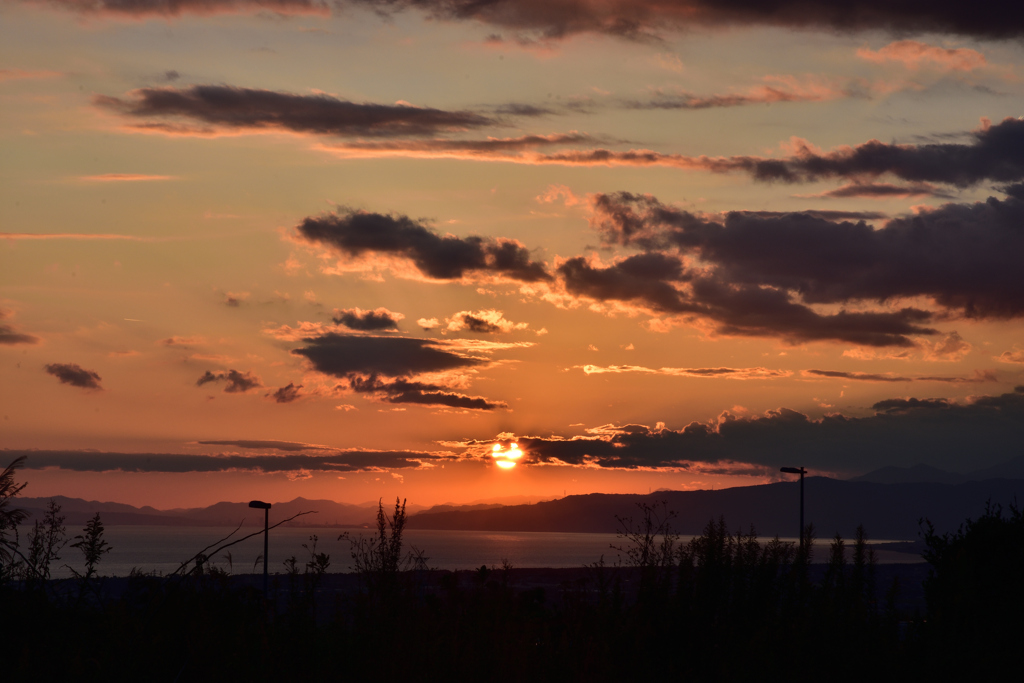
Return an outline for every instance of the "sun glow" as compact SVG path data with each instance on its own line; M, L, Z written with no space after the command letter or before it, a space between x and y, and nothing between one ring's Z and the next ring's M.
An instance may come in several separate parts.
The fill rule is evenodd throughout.
M521 458L523 454L517 443L512 442L507 450L503 450L501 444L495 444L492 449L492 456L495 460L495 464L500 468L505 469L511 469L515 467L517 461Z

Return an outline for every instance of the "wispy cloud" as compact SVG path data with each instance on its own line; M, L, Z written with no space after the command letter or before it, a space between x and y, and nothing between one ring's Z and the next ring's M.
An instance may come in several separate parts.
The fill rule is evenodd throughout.
M109 173L97 175L79 176L78 179L85 182L113 183L126 182L145 182L175 180L177 176L163 175L133 174L122 173Z
M762 367L744 368L730 368L726 367L710 368L679 368L665 367L656 369L632 365L618 365L606 366L584 365L582 366L572 366L576 369L582 369L585 374L613 374L630 373L653 374L681 377L702 378L720 378L740 380L757 380L787 378L793 375L792 371L774 370Z
M23 450L7 449L0 452L7 460L26 455L25 468L32 469L57 468L70 471L87 472L106 472L110 471L175 473L240 471L264 473L284 473L304 470L324 472L382 471L396 469L417 469L460 458L456 454L444 451L432 452L419 451L342 449L330 454L310 453L291 453L283 455L211 455L160 453L127 453L78 450Z
M857 50L857 56L867 61L876 63L895 62L902 63L907 69L916 70L926 66L946 71L971 71L986 66L987 61L984 55L975 50L967 48L944 48L912 40L904 40L891 43L877 50L864 47Z
M701 95L684 91L674 92L659 91L650 99L625 101L624 106L631 109L681 110L698 110L793 102L819 102L843 98L851 96L851 90L829 79L818 77L799 77L792 75L771 75L764 77L764 83L750 87L742 91Z
M975 371L973 375L967 376L903 376L892 373L875 373L817 370L803 370L804 377L838 379L857 381L889 383L922 382L933 382L957 384L985 383L999 381L992 371Z
M664 167L721 174L744 173L761 182L807 183L839 178L854 182L830 196L855 196L858 189L863 193L915 193L925 188L924 183L940 183L958 187L970 187L985 182L1015 183L1024 181L1024 161L1016 151L1024 142L1024 119L1008 118L996 125L985 121L980 129L969 133L972 143L895 144L872 140L856 146L843 146L829 152L820 151L805 140L793 139L786 145L794 150L790 156L777 158L751 155L727 156L693 156L661 152L643 148L620 150L601 147L572 148L569 139L552 135L548 144L566 148L548 152L536 144L514 147L482 141L430 141L394 140L379 144L355 142L316 147L340 156L366 158L389 157L458 159L536 165L627 167ZM888 174L911 184L901 191L871 181Z
M929 196L943 198L949 198L953 195L929 183L914 183L906 185L899 185L888 183L854 182L814 195L797 195L806 197L837 198L900 199Z

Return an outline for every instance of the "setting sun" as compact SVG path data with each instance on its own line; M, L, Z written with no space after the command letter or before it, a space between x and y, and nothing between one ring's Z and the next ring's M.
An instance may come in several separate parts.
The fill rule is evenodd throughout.
M492 456L495 460L495 464L502 469L511 469L515 467L516 463L522 456L522 452L517 443L512 442L507 451L502 451L501 444L495 444L492 449Z

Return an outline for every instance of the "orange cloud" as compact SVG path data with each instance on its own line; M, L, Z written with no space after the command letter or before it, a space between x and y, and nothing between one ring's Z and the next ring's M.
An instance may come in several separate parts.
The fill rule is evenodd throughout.
M1012 350L1005 351L997 356L993 358L1000 362L1014 364L1019 364L1024 365L1024 349L1016 347Z
M852 90L847 87L841 87L835 80L816 76L799 77L794 75L785 74L764 76L763 83L741 92L698 95L683 91L676 93L658 92L656 97L649 101L635 101L627 103L627 107L635 109L677 109L694 110L716 108L724 108L785 102L814 102L831 100L850 96Z
M876 51L863 47L857 50L857 56L867 61L875 63L900 62L908 69L917 70L923 67L932 67L947 71L959 71L966 72L986 66L987 62L985 56L974 50L966 48L943 48L911 40L904 40L894 42Z
M494 309L486 309L478 311L460 311L447 318L447 330L456 332L465 330L470 332L485 333L508 332L528 329L529 323L515 323L504 318L502 311Z
M630 373L658 374L671 376L701 378L721 378L741 380L762 379L774 379L790 377L794 373L784 370L774 370L762 367L746 368L677 368L665 367L657 369L630 365L616 365L603 367L593 365L573 366L582 369L585 374Z

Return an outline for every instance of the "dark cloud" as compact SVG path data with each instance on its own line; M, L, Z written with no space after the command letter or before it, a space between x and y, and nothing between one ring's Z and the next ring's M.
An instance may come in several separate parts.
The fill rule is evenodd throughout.
M31 344L35 344L40 341L38 337L18 331L14 326L0 322L0 345ZM14 317L13 312L6 309L0 309L0 321Z
M653 197L621 193L595 198L593 224L606 243L675 251L684 256L697 258L714 269L714 283L728 283L734 288L725 290L730 297L751 287L772 287L798 294L805 303L832 304L861 300L886 301L896 298L928 297L947 310L972 318L1010 318L1024 315L1024 279L1019 276L1020 255L1024 253L1024 200L1014 196L970 204L950 204L912 216L892 219L878 230L863 222L834 222L802 212L766 216L732 211L721 221L666 206ZM896 316L908 324L919 324L929 317L918 312ZM779 298L780 294L762 290L764 298Z
M305 338L306 346L292 350L293 354L307 358L318 372L341 378L347 378L355 374L366 376L379 375L390 377L406 377L426 373L434 373L485 365L489 363L488 359L466 354L448 347L444 341L403 337L380 337L330 333L317 337Z
M749 216L768 218L794 215L794 213L823 219L828 221L857 220L869 221L882 219L890 217L886 213L874 211L819 210L813 209L806 209L798 212L760 211L749 211L737 212Z
M320 0L54 0L21 0L27 4L39 4L57 7L86 15L136 17L176 17L186 14L206 15L221 14L241 14L267 11L283 15L325 14L329 11L327 3Z
M181 76L179 72L175 70L168 70L164 72L161 80L168 82L172 82L180 79Z
M76 364L53 363L45 366L45 371L54 376L62 383L77 387L88 389L101 390L101 377L95 372L87 370Z
M446 139L440 138L373 141L354 141L324 146L325 149L335 151L345 156L366 156L400 154L411 157L481 159L493 158L514 161L518 157L503 155L503 153L520 152L539 148L577 144L590 144L602 142L602 139L585 133L572 132L546 135L534 134L508 138L489 137L485 139ZM537 163L543 163L546 158L539 158Z
M507 333L518 330L525 330L529 327L528 323L516 323L506 319L502 311L495 309L484 309L476 311L460 311L455 313L450 317L446 319L447 324L446 329L451 332L466 331L483 334ZM420 320L421 325L431 322Z
M917 183L909 185L897 185L886 183L851 183L827 192L817 196L835 198L901 198L929 196L943 198L950 198L952 194L942 191L929 183Z
M909 382L914 380L909 377L904 377L892 375L857 372L832 371L816 370L805 370L805 374L819 377L849 379L864 381L883 382Z
M491 154L489 158L518 163L581 166L659 166L716 173L747 173L757 181L794 183L819 181L838 178L852 181L852 185L836 190L837 196L872 193L877 196L893 189L871 181L888 174L910 183L899 194L913 196L926 188L928 183L940 183L963 188L984 183L1020 183L1024 178L1024 119L1008 118L996 125L985 124L981 129L968 133L969 143L896 144L872 140L855 147L843 147L833 152L819 152L806 143L801 143L796 153L783 159L751 156L714 157L662 153L646 149L619 151L601 148L583 149L567 149L549 153L534 152L529 154ZM933 190L932 196L949 196L944 190Z
M318 0L90 0L21 0L26 3L45 4L86 15L178 17L183 14L251 13L265 11L283 15L326 14L333 3L342 11L348 7L361 7L382 15L414 9L434 18L452 21L472 21L511 32L516 43L558 39L581 33L596 33L641 41L659 40L666 31L683 31L699 26L766 26L845 33L878 30L900 35L918 33L939 33L982 38L1007 39L1024 35L1024 12L1013 4L992 3L971 5L948 0L929 2L922 0L860 0L839 4L826 0L624 0L610 2L594 0L345 0L329 3ZM504 42L499 33L489 33L486 42Z
M304 385L294 385L294 383L290 383L286 386L282 387L267 395L278 403L289 403L294 401L302 396L301 390Z
M215 372L207 371L196 381L196 386L202 386L208 383L221 382L226 382L224 393L243 393L251 389L263 386L261 379L257 376L248 371L243 372L231 369L226 371L221 371Z
M16 331L12 326L0 323L0 344L8 345L21 344L35 344L40 341L38 337Z
M977 372L972 376L967 377L945 376L901 376L890 374L817 370L813 369L804 371L805 375L818 377L844 379L857 381L878 382L936 382L956 384L961 383L980 383L997 381L997 377L992 372Z
M674 313L700 313L700 308L688 300L684 293L672 284L692 281L693 277L684 267L683 263L676 256L654 252L650 252L629 257L609 267L596 266L584 257L574 257L562 263L557 270L564 280L566 288L571 294L601 300L640 301L656 310Z
M436 405L473 410L492 410L500 408L507 408L507 404L500 402L492 402L480 397L473 397L450 391L445 387L435 384L399 379L392 381L383 381L375 375L363 377L353 375L348 378L350 388L357 393L368 393L381 395L381 400L389 403L402 404Z
M698 95L684 93L668 96L662 96L647 100L632 100L624 102L623 106L629 109L644 110L700 110L718 108L728 108L789 102L812 102L850 96L850 92L829 88L796 88L765 85L754 89L746 94L732 93L726 94Z
M305 95L221 85L197 85L186 89L164 88L144 88L133 91L128 99L98 95L93 101L98 105L137 119L166 119L196 123L217 128L252 130L275 129L302 133L351 137L398 137L431 135L444 132L454 132L494 124L492 118L469 111L447 111L403 105L387 105L371 103L355 103L335 98L325 94ZM181 130L180 125L172 124L168 131ZM159 130L162 125L156 124L153 128Z
M805 147L797 154L785 159L767 159L751 157L735 157L705 160L708 170L723 172L741 170L750 173L755 179L764 181L809 182L833 178L848 178L856 180L890 174L906 181L917 183L936 182L965 187L985 182L999 182L1012 183L1024 180L1024 119L1008 118L1000 123L986 126L970 134L970 143L938 143L914 145L902 145L872 140L857 146L826 153L818 153Z
M418 380L417 376L481 367L490 363L489 359L469 353L459 345L459 340L440 340L327 333L321 336L303 339L307 346L292 350L293 354L306 357L317 371L344 379L353 392L373 395L384 402L402 404L436 405L475 410L491 410L508 407L503 403L466 395L436 382Z
M378 12L418 9L438 18L450 20L470 20L522 34L518 39L557 39L580 33L597 33L642 41L658 40L666 31L691 29L697 26L771 26L845 33L878 30L900 35L912 33L938 33L977 37L1006 39L1024 35L1024 13L1014 5L966 5L950 0L927 2L920 0L860 0L839 4L825 0L654 0L604 2L593 0L501 0L482 2L478 0L346 0L346 4L368 7Z
M535 282L551 279L543 263L531 260L528 250L516 241L475 236L464 237L442 236L422 222L400 215L389 215L345 209L338 213L306 218L297 228L298 235L304 240L332 248L353 257L371 254L398 256L409 259L425 277L441 280L458 279L472 275L488 275L526 282Z
M244 455L207 455L160 453L124 453L71 450L0 450L2 457L13 459L24 455L26 469L39 469L54 467L70 471L95 472L117 471L174 473L240 471L272 473L302 470L334 472L351 472L419 468L425 464L456 459L453 454L406 451L343 450L329 454Z
M364 310L357 308L350 309L334 309L333 321L350 329L362 331L398 330L398 321L405 317L400 314L394 313L384 308L380 308L373 310Z
M464 328L471 332L482 333L495 333L503 331L501 327L491 322L475 316L469 313L464 313L458 319Z
M1018 455L1024 432L1024 386L1012 393L980 398L971 403L959 404L943 399L894 399L875 403L876 414L866 417L825 416L817 421L797 411L781 408L756 417L737 417L727 413L712 423L695 422L680 430L652 429L638 424L592 430L593 436L570 438L519 437L517 441L528 463L559 463L629 469L689 467L694 463L718 464L737 463L774 467L800 465L829 472L861 473L884 466L908 466L924 463L952 471L967 471L1003 462ZM468 445L487 445L478 441Z
M889 399L877 402L872 406L874 410L886 413L907 413L911 411L917 411L939 409L948 409L951 404L945 399L923 399L910 398L906 399Z
M819 313L808 306L794 301L792 295L785 290L749 284L729 283L716 276L696 275L686 270L680 257L656 252L649 252L631 257L607 267L595 266L582 257L567 260L558 269L567 291L576 296L602 301L619 301L657 312L706 319L715 322L717 333L732 336L778 337L793 342L820 341L839 341L868 346L883 347L888 346L909 347L916 346L910 335L933 335L937 331L922 325L932 317L927 312L911 308L882 312L855 312Z
M498 114L520 117L540 117L556 114L555 110L548 108L528 104L516 103L509 103L497 106L494 111Z

